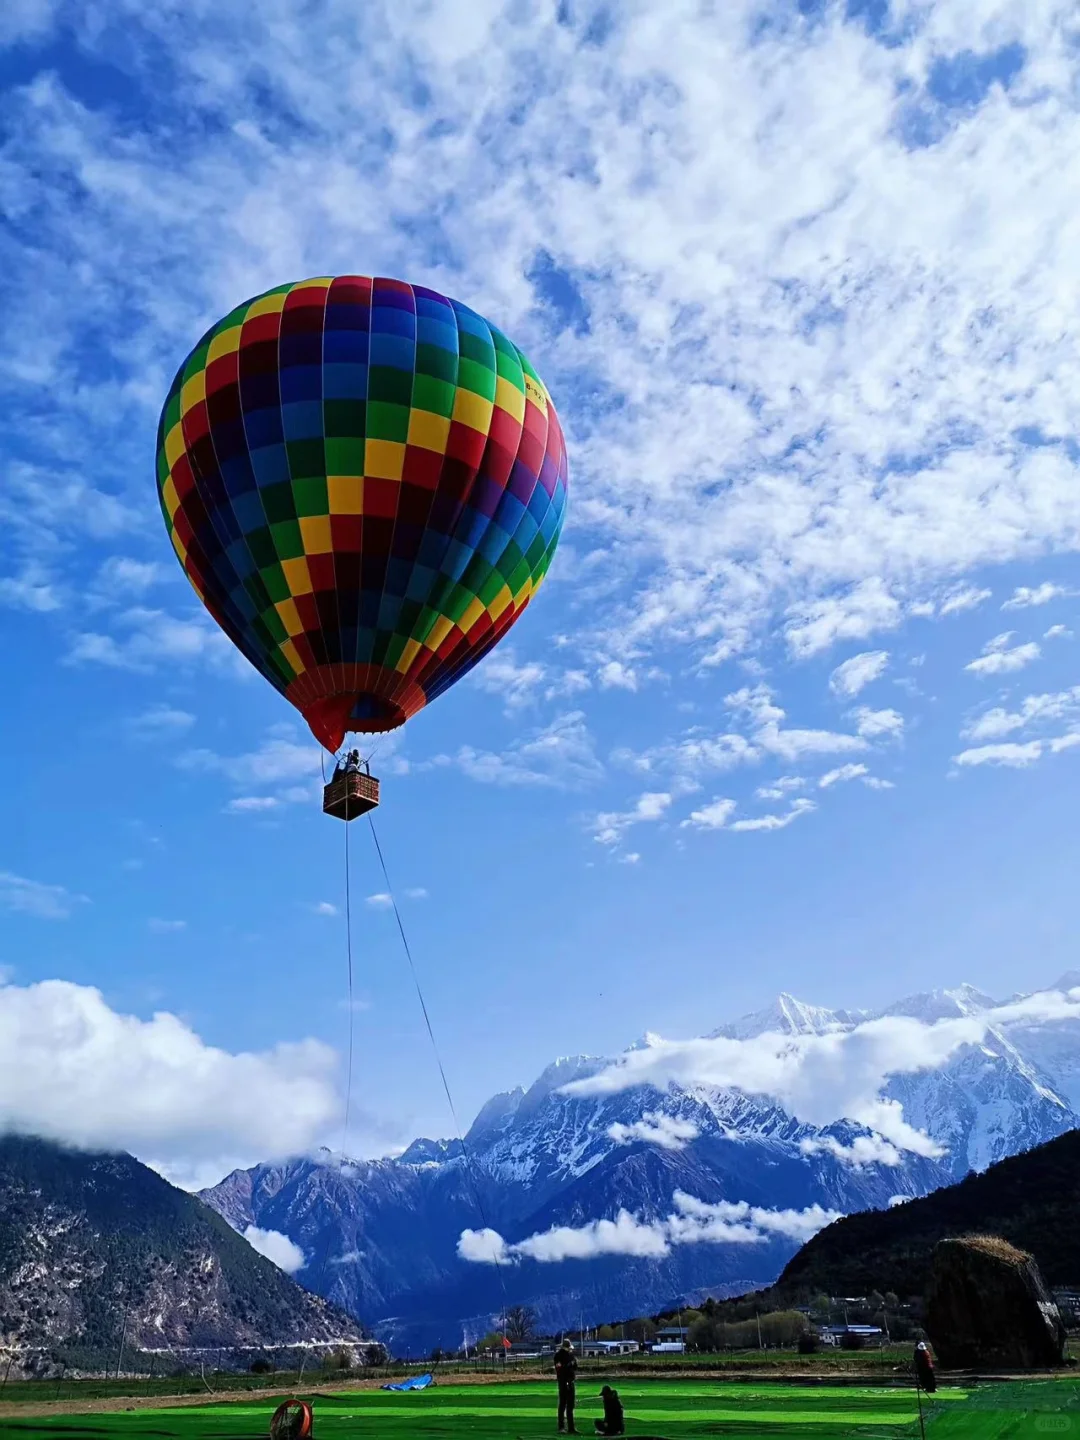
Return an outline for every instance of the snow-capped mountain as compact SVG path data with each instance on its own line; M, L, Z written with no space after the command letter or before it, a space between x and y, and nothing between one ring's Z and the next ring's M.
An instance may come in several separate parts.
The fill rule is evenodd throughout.
M827 1010L782 994L771 1007L712 1032L718 1039L783 1048L807 1037L842 1037L871 1021L910 1020L923 1027L970 1020L975 1041L954 1047L946 1064L891 1070L882 1097L902 1105L904 1120L933 1139L942 1154L898 1153L869 1130L839 1116L830 1125L808 1125L768 1097L704 1083L639 1086L604 1094L570 1095L563 1088L608 1068L612 1061L584 1056L558 1059L530 1087L496 1095L483 1106L463 1142L419 1139L394 1160L340 1162L328 1156L235 1172L202 1196L239 1230L250 1224L287 1234L309 1257L299 1279L367 1322L400 1350L417 1351L484 1333L506 1303L530 1303L552 1328L647 1312L691 1292L733 1293L770 1282L809 1234L837 1212L886 1207L896 1196L917 1196L1080 1125L1080 1020L1030 1017L997 1024L998 1002L967 985L906 998L877 1013ZM474 1232L472 1250L458 1249L463 1232ZM1055 989L1072 989L1078 977L1065 976Z

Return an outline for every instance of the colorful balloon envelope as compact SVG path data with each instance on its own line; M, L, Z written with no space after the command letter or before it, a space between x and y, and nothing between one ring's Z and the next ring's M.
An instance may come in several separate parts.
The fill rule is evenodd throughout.
M426 288L384 278L344 276L306 280L272 290L238 307L202 337L174 378L158 427L158 489L172 544L195 590L217 623L252 664L301 712L322 745L336 751L349 731L378 732L396 728L460 678L498 642L524 610L548 570L565 516L568 475L563 434L549 393L519 348L470 308Z

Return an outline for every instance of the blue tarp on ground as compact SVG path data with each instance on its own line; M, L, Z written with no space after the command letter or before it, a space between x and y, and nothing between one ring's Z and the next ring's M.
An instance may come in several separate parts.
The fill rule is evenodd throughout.
M410 1377L400 1382L387 1384L380 1388L384 1390L401 1392L406 1391L422 1390L434 1383L432 1374Z

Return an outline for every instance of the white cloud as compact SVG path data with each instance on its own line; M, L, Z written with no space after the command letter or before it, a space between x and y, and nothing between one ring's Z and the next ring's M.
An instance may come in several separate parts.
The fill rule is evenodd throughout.
M291 804L318 804L321 791L320 752L313 742L297 741L294 726L287 723L273 727L256 750L228 757L206 748L190 749L177 756L175 765L191 772L222 775L234 787L243 791L268 791L272 793L243 793L230 799L225 806L226 813L237 815L267 815Z
M225 807L227 813L238 814L245 814L269 812L280 808L281 802L277 796L242 796L231 799Z
M633 692L638 689L638 680L635 672L618 660L612 660L603 664L598 672L598 681L602 689L618 688Z
M900 1104L883 1093L890 1077L941 1068L960 1048L980 1045L989 1029L1080 1018L1080 994L1070 998L1057 992L1046 992L985 1010L979 1014L927 1023L905 1016L885 1016L860 1023L845 1031L795 1035L767 1032L744 1040L721 1037L670 1041L654 1035L598 1073L566 1084L564 1093L579 1096L610 1095L639 1086L700 1085L739 1089L747 1094L768 1096L800 1122L822 1130L843 1119L859 1125L903 1152L932 1157L945 1153L936 1141L907 1122Z
M1002 610L1013 610L1041 606L1061 597L1068 596L1071 592L1064 587L1051 582L1044 582L1034 588L1023 586L1016 588L1011 598L1003 603Z
M338 907L329 902L322 901L315 904L311 907L313 913L319 916L326 917L336 917L339 913Z
M841 783L868 776L868 768L863 764L847 764L827 772L821 776L818 782L819 788L828 788L836 784Z
M608 1136L621 1146L639 1142L653 1144L662 1149L676 1151L683 1149L701 1134L698 1125L692 1121L671 1116L663 1112L644 1112L641 1119L629 1124L616 1122L607 1131Z
M152 933L161 934L177 933L187 929L187 921L179 919L170 919L152 918L147 921L148 928Z
M136 607L117 614L113 621L116 634L89 630L75 636L65 662L73 665L100 664L110 668L149 673L165 664L173 667L205 663L214 668L241 675L255 674L248 663L207 616L196 612L191 618L180 618L159 610Z
M87 902L87 897L70 892L64 887L32 880L10 872L0 871L0 907L14 913L30 915L37 918L58 920L69 918L74 908Z
M867 748L866 739L860 736L822 730L784 727L785 711L773 703L772 690L762 683L752 687L746 687L726 697L724 702L734 714L745 716L750 725L754 745L761 751L788 762L796 761L806 755L861 751Z
M292 1275L303 1269L306 1263L305 1252L281 1231L263 1229L250 1225L243 1232L243 1238L261 1255L268 1259L287 1274Z
M1026 768L1039 760L1043 752L1042 742L1038 740L1023 743L1011 742L993 743L964 750L954 757L955 763L968 767L991 765L1015 768Z
M339 1117L340 1105L332 1082L337 1058L328 1047L311 1039L285 1043L266 1051L233 1053L208 1045L176 1015L160 1011L147 1020L113 1011L98 990L56 979L21 987L0 988L0 1132L31 1134L81 1147L128 1150L182 1184L193 1173L225 1173L233 1167L307 1152Z
M682 828L691 827L706 830L724 829L738 804L730 798L717 797L712 802L693 811L687 819L681 822Z
M990 589L966 585L953 590L939 603L938 614L943 617L976 609L992 596Z
M863 652L850 658L834 669L830 676L829 685L834 694L848 698L853 697L882 674L888 665L889 651L878 650Z
M19 574L0 578L0 606L41 614L45 614L61 609L62 601L52 578L44 568L37 564L29 563L24 566Z
M1044 632L1043 639L1049 639L1062 638L1067 639L1073 637L1073 632L1067 628L1064 624L1055 624L1050 627Z
M785 828L801 815L812 812L817 808L814 802L804 797L794 799L788 812L783 815L769 814L764 816L744 819L734 822L730 828L735 832L773 831Z
M600 778L604 769L596 756L593 741L582 712L576 711L561 716L501 753L479 751L470 746L462 746L454 756L438 755L428 764L439 766L457 766L468 777L480 782L505 786L537 786L568 790L581 788Z
M472 673L474 682L482 691L501 697L506 713L512 714L533 704L548 674L547 666L535 661L518 664L513 648L500 647L485 658Z
M393 908L393 898L388 892L380 892L367 896L366 903L371 907L377 909L384 909L388 910Z
M43 454L20 483L39 523L109 534L136 522L134 509L70 474L108 424L110 473L124 474L175 358L175 339L280 275L348 267L359 250L462 295L544 353L544 376L565 401L574 457L581 569L591 585L588 623L642 645L672 637L709 652L740 652L785 619L797 654L897 625L913 599L987 566L1075 548L1074 466L1060 437L1073 434L1073 355L1057 316L1075 293L1072 186L1080 150L1069 6L894 5L888 45L855 12L773 16L763 44L755 0L613 7L598 45L591 7L432 4L416 12L378 0L364 6L364 56L356 54L355 7L324 2L302 17L279 5L252 17L229 5L204 8L193 32L179 9L116 2L129 84L155 95L157 123L133 133L120 114L80 105L52 75L13 90L4 204L33 223L13 229L6 260L13 298L3 363L6 409ZM1024 67L961 109L930 94L933 66L965 51L983 54L1016 42ZM578 294L588 326L565 325L530 277L541 246ZM4 34L48 25L44 2L5 7ZM181 103L194 115L201 143L175 145ZM402 98L419 90L440 125L427 125ZM76 185L91 198L73 234L69 198ZM535 58L534 84L517 86L522 54ZM176 75L167 92L153 86L163 56ZM167 296L146 277L184 273ZM24 424L31 400L45 412L37 431ZM547 197L542 225L529 196Z
M195 722L195 716L186 711L164 704L159 704L150 707L128 721L128 730L137 739L162 743L168 742L185 733Z
M1040 657L1041 651L1037 642L1028 642L1012 647L1008 644L1015 632L1005 632L990 640L985 646L982 655L964 666L968 672L981 676L992 676L1018 671Z
M428 891L422 887L412 887L406 889L404 893L407 899L420 901L428 898Z
M302 779L310 779L319 774L319 751L313 742L300 742L274 733L270 735L257 750L234 756L223 756L207 749L188 750L178 758L176 763L183 769L223 774L239 786L264 786Z
M607 812L597 815L593 824L595 841L601 844L610 846L619 844L627 830L638 823L660 821L672 803L672 795L665 792L647 792L641 795L633 808L625 812Z
M904 1163L904 1156L897 1147L879 1135L856 1136L851 1145L846 1145L832 1136L802 1139L799 1147L802 1154L809 1156L821 1153L827 1153L844 1165L857 1170L879 1165L894 1168Z
M782 800L789 791L805 788L806 780L799 776L781 776L767 786L759 787L755 792L756 798L768 800Z
M126 595L141 595L164 579L166 573L161 565L152 561L148 562L122 556L112 556L103 563L98 572L94 587L97 596L102 600L111 601Z
M964 738L974 740L995 740L1035 724L1056 721L1080 711L1080 685L1065 691L1030 695L1024 698L1018 710L1010 712L999 706L991 708L967 724L960 733Z
M666 1218L644 1221L621 1208L614 1219L599 1219L580 1226L557 1226L510 1245L495 1230L463 1231L458 1243L459 1258L476 1263L503 1263L528 1258L547 1265L571 1260L590 1260L607 1254L657 1259L669 1254L673 1246L688 1244L761 1244L779 1236L804 1242L841 1215L816 1205L805 1210L771 1210L741 1202L706 1203L680 1190L673 1195L674 1211Z
M905 722L903 716L894 709L888 708L874 711L864 706L856 709L853 713L859 735L868 740L884 737L899 738L903 734Z
M876 632L898 628L903 618L900 603L881 579L875 576L860 580L848 593L831 595L792 609L785 631L789 647L796 658L807 658L827 649L843 639L862 640Z

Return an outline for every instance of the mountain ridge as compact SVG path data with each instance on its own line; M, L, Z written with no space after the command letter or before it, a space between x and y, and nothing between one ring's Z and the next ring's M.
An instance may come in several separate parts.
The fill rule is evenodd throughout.
M944 1155L896 1155L899 1163L852 1163L861 1153L888 1154L867 1128L841 1118L822 1126L805 1124L768 1097L700 1083L586 1096L567 1095L564 1086L612 1063L599 1056L564 1056L545 1068L532 1084L499 1093L480 1107L464 1141L419 1138L396 1158L351 1162L338 1174L311 1158L234 1173L202 1196L235 1223L279 1230L308 1252L338 1257L326 1270L323 1291L389 1341L412 1351L461 1342L463 1329L487 1329L506 1302L532 1304L550 1328L617 1313L648 1313L658 1296L770 1284L797 1248L814 1216L887 1208L894 1200L918 1197L1080 1125L1080 1021L1060 1025L988 1026L937 1069L892 1075L883 1095L902 1104L905 1119L943 1146ZM712 1033L746 1042L771 1032L791 1037L838 1034L871 1020L905 1017L927 1023L971 1019L996 1008L996 1002L971 984L907 996L880 1011L830 1010L782 994L774 1004ZM506 1247L506 1264L495 1268L458 1253L463 1232L497 1231ZM710 1209L711 1220L689 1219L678 1210L680 1195ZM765 1229L730 1219L732 1206L757 1212ZM614 1238L597 1225L624 1225Z
M0 1345L28 1349L47 1347L115 1357L121 1337L129 1350L175 1350L320 1341L360 1342L364 1336L350 1316L298 1285L239 1236L222 1215L126 1154L76 1150L38 1139L11 1135L0 1138Z

